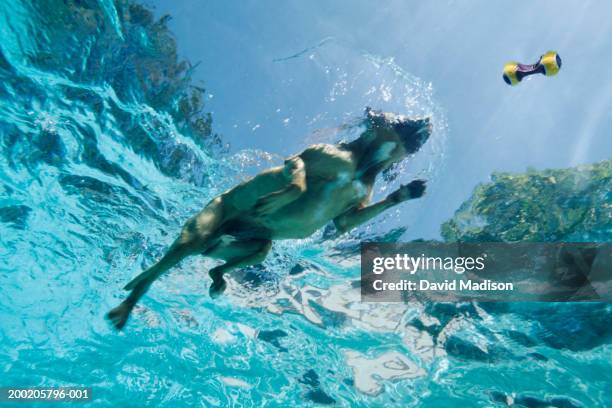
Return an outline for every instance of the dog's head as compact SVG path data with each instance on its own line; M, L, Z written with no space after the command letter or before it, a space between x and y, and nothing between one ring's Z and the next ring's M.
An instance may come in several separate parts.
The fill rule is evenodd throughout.
M372 130L376 137L387 141L393 141L394 139L399 142L406 154L411 154L415 153L421 148L431 135L432 127L429 118L409 118L405 116L391 113L387 113L379 111L375 111L368 107L365 112L366 118L365 122L368 129Z

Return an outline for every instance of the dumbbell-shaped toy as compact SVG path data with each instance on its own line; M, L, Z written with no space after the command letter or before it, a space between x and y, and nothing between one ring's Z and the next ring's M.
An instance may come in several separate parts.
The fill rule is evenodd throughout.
M503 78L506 83L513 86L519 83L527 76L535 74L542 74L548 76L553 76L557 74L561 68L562 62L560 57L555 51L549 51L540 57L537 63L529 65L515 62L507 62L504 67Z

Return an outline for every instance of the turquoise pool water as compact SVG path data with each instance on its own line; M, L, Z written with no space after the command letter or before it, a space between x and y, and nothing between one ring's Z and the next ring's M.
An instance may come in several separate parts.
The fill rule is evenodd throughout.
M210 260L191 258L154 285L122 333L113 332L103 315L123 297L121 286L164 253L185 220L212 197L256 171L279 161L281 157L253 148L231 153L210 129L210 120L199 102L209 96L191 87L190 68L177 62L174 41L163 24L153 20L146 8L106 0L48 4L20 1L0 3L0 343L0 386L93 386L93 400L87 407L267 406L274 407L327 405L348 406L469 406L586 407L610 405L610 307L604 304L481 305L365 304L358 299L359 260L356 249L361 239L401 240L405 228L426 213L422 203L413 204L347 236L329 241L323 231L308 240L278 242L263 266L236 272L224 297L213 301L208 294ZM329 40L285 60L329 80L321 102L320 117L301 118L304 124L320 130L303 136L302 144L350 138L356 130L356 119L366 105L434 118L434 136L422 153L395 171L401 175L379 186L379 196L417 174L435 182L444 164L448 128L443 110L436 103L430 85L402 70L394 61ZM292 65L280 65L279 72L291 71Z

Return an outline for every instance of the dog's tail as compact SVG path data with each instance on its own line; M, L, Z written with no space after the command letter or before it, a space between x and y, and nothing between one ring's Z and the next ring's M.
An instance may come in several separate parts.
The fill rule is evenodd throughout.
M190 255L192 251L190 251L188 246L182 244L177 241L171 247L165 255L157 263L140 274L126 285L123 289L132 291L129 295L121 304L110 311L106 316L112 323L116 329L121 330L125 325L132 310L139 300L147 291L153 282L168 270L177 264L184 258Z

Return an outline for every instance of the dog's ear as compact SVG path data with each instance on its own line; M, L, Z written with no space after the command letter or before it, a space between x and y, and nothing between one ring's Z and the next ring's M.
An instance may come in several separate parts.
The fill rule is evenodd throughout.
M366 107L364 112L366 123L371 127L375 127L380 126L384 123L382 112L373 110L370 106Z

